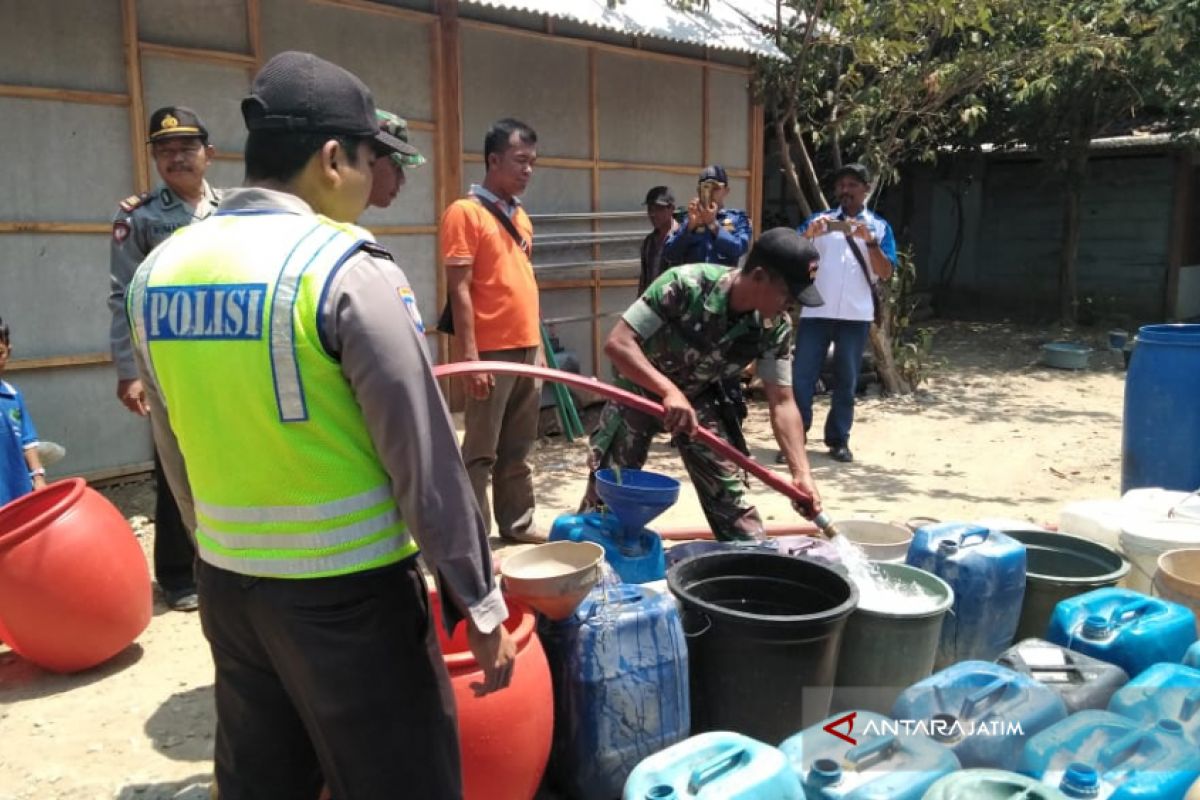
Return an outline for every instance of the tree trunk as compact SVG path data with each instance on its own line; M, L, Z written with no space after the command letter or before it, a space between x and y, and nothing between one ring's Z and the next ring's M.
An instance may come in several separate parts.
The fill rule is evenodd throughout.
M1078 319L1077 261L1081 231L1080 218L1081 199L1087 168L1088 152L1086 143L1081 147L1073 147L1068 159L1065 177L1061 244L1058 280L1060 307L1060 321L1065 325L1074 325Z
M791 154L782 118L777 118L774 123L779 151L779 155L784 172L787 185L800 210L802 218L807 218L813 213L801 186Z
M884 330L879 326L872 323L869 332L869 339L876 364L876 368L885 394L892 395L909 393L911 388L898 372L893 356L890 332Z
M801 131L793 113L789 112L786 121L796 140L796 146L800 156L800 169L811 197L813 207L818 210L828 210L829 205L821 189L812 159Z

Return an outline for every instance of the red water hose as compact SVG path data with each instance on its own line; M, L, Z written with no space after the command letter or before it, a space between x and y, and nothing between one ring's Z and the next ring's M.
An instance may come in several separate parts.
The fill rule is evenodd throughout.
M662 405L649 399L592 378L549 368L509 362L487 361L470 361L438 365L433 369L436 377L448 377L486 373L529 377L559 383L600 395L619 404L661 420L666 416ZM756 477L768 486L798 504L805 516L824 532L832 534L830 519L824 513L816 514L813 509L812 498L791 483L747 456L722 439L703 427L698 427L692 437L720 456L729 460Z

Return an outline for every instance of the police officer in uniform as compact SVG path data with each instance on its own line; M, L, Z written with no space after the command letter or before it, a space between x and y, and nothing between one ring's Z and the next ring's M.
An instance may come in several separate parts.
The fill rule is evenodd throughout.
M460 798L462 791L453 694L440 650L417 552L440 584L441 624L449 631L465 619L467 642L483 672L476 692L500 691L511 681L516 648L503 625L508 613L493 572L485 528L459 450L457 436L424 347L421 322L406 276L365 229L352 224L367 207L376 157L416 151L379 128L371 93L356 76L309 53L284 52L264 64L241 108L247 126L245 187L228 191L216 216L177 233L145 259L130 287L128 308L139 371L145 385L156 441L186 520L195 523L201 622L215 661L215 770L221 798L316 798L324 780L335 799Z
M208 142L208 132L196 113L187 107L169 106L156 110L150 117L148 144L162 182L152 191L122 200L113 222L110 264L111 351L118 375L117 396L129 411L144 417L148 412L143 385L137 375L125 309L126 291L134 273L149 252L178 229L211 216L221 199L204 178L215 150ZM198 605L193 572L195 549L155 454L156 500L154 555L155 576L169 608L180 611L194 611Z
M794 484L820 504L805 452L803 424L791 390L792 325L786 310L792 305L816 306L823 302L813 283L819 258L813 245L788 228L776 228L765 233L754 245L740 270L709 264L695 264L669 269L626 311L606 341L605 351L620 374L617 385L663 403L667 415L663 421L611 402L603 408L598 426L590 438L589 483L580 511L596 510L602 504L594 488L594 470L611 467L641 468L654 435L667 431L680 453L714 535L721 540L764 538L761 516L745 499L746 483L736 466L688 437L699 425L732 443L741 434L720 411L714 391L754 361L766 389L772 426L780 448L787 454Z
M667 267L698 263L709 263L735 267L748 249L753 235L751 221L743 210L724 208L724 201L729 192L726 170L721 165L710 165L701 172L698 179L698 194L689 204L678 228L668 237L663 249L662 262Z

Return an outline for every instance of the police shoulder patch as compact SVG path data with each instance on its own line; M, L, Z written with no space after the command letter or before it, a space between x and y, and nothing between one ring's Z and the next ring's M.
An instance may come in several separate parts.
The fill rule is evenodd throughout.
M129 213L142 205L153 196L153 192L146 192L138 195L132 195L119 203L120 208L125 212Z
M425 327L417 305L416 299L414 294L409 286L399 286L396 291L403 302L411 318L418 333L425 334Z
M130 233L130 225L124 220L118 220L113 223L113 229L112 233L113 239L117 244L123 243Z

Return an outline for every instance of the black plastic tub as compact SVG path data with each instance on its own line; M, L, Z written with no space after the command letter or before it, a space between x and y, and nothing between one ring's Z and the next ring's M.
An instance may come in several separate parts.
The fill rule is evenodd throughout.
M1021 615L1014 641L1032 638L1045 638L1052 613L1061 600L1104 587L1115 586L1129 571L1130 565L1123 556L1105 545L1077 536L1055 532L1027 530L1004 530L1005 534L1026 545L1027 579Z
M735 731L775 745L828 715L844 625L857 604L858 592L848 579L835 570L812 559L764 552L712 552L685 559L667 570L668 587L680 603L689 651L689 672L693 733L715 730Z

